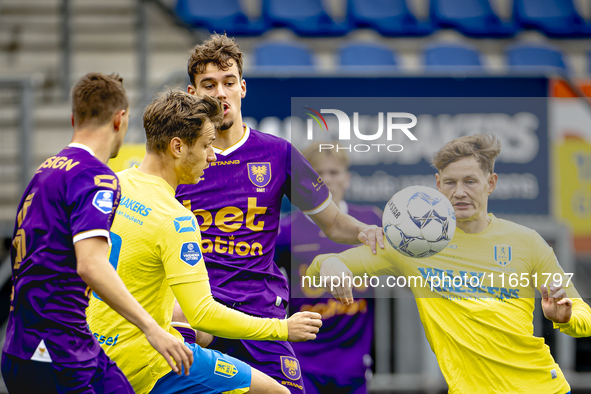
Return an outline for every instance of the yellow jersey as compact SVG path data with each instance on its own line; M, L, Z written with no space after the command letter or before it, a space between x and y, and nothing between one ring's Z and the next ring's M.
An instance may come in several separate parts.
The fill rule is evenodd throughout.
M214 301L211 295L208 276L201 250L201 235L194 215L176 200L174 189L162 178L141 172L135 167L118 173L122 191L122 196L111 231L112 244L109 259L129 291L155 320L159 325L182 341L182 335L171 326L175 295L193 327L222 337L270 340L287 340L287 324L285 320L256 318L228 308ZM165 359L150 345L143 332L112 309L94 293L87 308L87 318L90 329L107 354L122 370L137 393L148 393L159 379L171 371Z
M591 309L582 300L557 260L552 250L537 232L489 214L490 223L482 233L468 234L457 228L454 237L446 249L434 256L420 259L409 258L397 252L385 241L386 248L373 255L369 247L363 246L346 251L338 255L318 255L306 273L311 277L319 277L320 264L327 259L336 256L351 269L354 276L361 276L365 273L377 276L390 275L406 278L414 294L426 335L448 385L450 393L568 393L570 387L544 340L533 335L533 316L536 290L558 278L562 279L569 297L573 299L573 316L568 323L554 325L571 336L591 336Z

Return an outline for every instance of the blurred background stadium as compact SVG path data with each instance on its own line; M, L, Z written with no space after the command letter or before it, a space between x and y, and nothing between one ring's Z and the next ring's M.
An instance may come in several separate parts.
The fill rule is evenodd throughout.
M249 126L290 139L290 97L525 97L542 99L542 114L538 116L536 158L529 161L503 160L503 172L510 175L526 174L535 177L533 189L506 197L491 211L538 230L553 246L566 271L575 272L574 281L581 292L591 292L591 104L591 0L125 0L0 0L0 237L0 319L2 344L9 306L10 284L9 251L17 203L35 168L69 142L71 135L69 92L73 82L89 71L118 72L123 78L131 103L132 119L123 156L111 164L119 170L141 159L143 138L140 114L153 93L167 86L187 88L186 65L187 51L213 31L235 36L246 55L244 68L248 91L242 111ZM426 342L413 300L385 294L377 304L372 393L416 392L435 393L447 391L436 362ZM395 163L377 168L353 162L354 177L348 199L358 202L375 204L430 171L424 158L420 163ZM536 335L545 337L575 393L591 393L591 339L574 339L556 332L537 309L534 323ZM508 122L498 130L508 145L519 146L519 133ZM380 189L382 197L371 196L362 175L391 186ZM447 127L461 128L465 134L487 130L477 123L467 123L458 121ZM441 113L437 113L435 132L445 132ZM503 109L493 108L489 113L503 113Z

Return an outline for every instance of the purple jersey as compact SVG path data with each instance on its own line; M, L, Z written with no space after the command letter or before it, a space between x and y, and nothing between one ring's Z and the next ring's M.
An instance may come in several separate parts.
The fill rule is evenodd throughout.
M49 362L68 363L90 360L100 352L100 347L87 326L85 311L88 305L89 288L77 273L77 265L74 247L75 242L89 237L102 236L109 238L109 232L120 197L120 188L116 175L103 163L93 156L91 149L79 144L71 144L57 155L48 159L39 168L28 186L19 206L11 252L13 268L13 298L3 351L18 358Z
M280 206L283 195L287 195L291 202L304 211L318 213L330 203L330 195L322 180L300 153L286 140L245 127L245 134L238 143L223 151L216 149L217 160L205 172L204 179L196 185L180 185L177 189L177 199L194 213L200 225L202 236L202 247L214 297L226 304L244 312L259 316L285 318L285 305L289 296L287 280L273 261L275 244L280 218Z
M338 244L328 239L311 219L300 212L295 213L281 220L277 246L281 250L287 250L291 256L292 275L296 275L298 285L291 288L290 312L313 311L322 314L323 325L314 341L293 343L293 347L305 373L318 375L344 377L343 383L349 379L363 377L366 369L363 356L370 353L373 334L374 316L374 298L358 298L370 294L371 289L367 289L363 292L354 291L355 302L347 307L336 300L322 289L301 288L301 275L305 275L307 267L317 255L327 253L339 253L355 246ZM381 225L381 214L376 208L368 206L359 206L341 203L342 211L367 224Z

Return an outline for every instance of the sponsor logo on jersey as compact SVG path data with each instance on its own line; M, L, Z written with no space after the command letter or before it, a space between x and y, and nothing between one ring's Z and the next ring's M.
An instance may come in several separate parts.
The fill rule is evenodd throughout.
M301 371L298 360L296 358L288 356L280 356L281 362L281 370L284 375L289 379L294 380L299 380L301 376Z
M180 259L189 265L193 266L199 262L202 258L202 254L198 242L186 242L182 244L180 255Z
M261 162L259 163L248 163L247 166L248 172L248 176L251 181L256 187L261 188L265 186L270 182L271 178L271 162Z
M238 369L236 368L234 364L231 363L218 358L216 361L216 364L214 370L214 374L228 378L232 378L234 376L238 373Z
M94 197L92 202L93 206L103 213L107 214L111 213L113 205L113 191L107 191L101 190L96 193Z
M216 166L227 165L231 165L240 164L240 160L232 160L230 161L217 161L210 163L210 166Z
M503 245L495 245L494 248L494 259L499 265L504 266L505 266L511 262L512 258L512 248L511 246Z
M175 229L178 233L193 232L197 231L196 230L196 224L195 217L193 216L185 216L181 217L178 217L174 219L174 223Z

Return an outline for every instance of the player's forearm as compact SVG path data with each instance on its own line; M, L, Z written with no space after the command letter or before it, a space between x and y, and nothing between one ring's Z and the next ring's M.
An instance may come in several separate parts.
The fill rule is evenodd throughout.
M373 276L388 275L399 275L396 269L397 259L396 252L387 244L385 249L377 248L377 253L374 255L371 251L370 247L363 245L345 251L338 254L325 254L317 256L307 270L306 275L312 278L320 276L320 271L322 264L338 260L344 264L351 272L355 276L362 276L365 274Z
M554 322L554 328L559 328L561 332L576 338L591 336L591 307L581 299L573 298L572 315L569 322L560 324Z
M338 212L334 225L331 229L330 234L326 234L328 238L335 242L343 244L351 244L353 245L361 243L358 238L360 233L366 228L371 227L368 225L363 223L349 215L342 212Z
M359 221L351 216L341 212L334 202L331 202L327 208L316 214L310 216L328 238L335 242L345 244L359 244L360 242L358 238L360 232L369 226Z
M224 306L213 299L208 281L195 282L173 285L172 289L189 323L193 328L219 337L233 339L268 340L278 340L285 341L288 337L287 320L260 318L251 316Z

